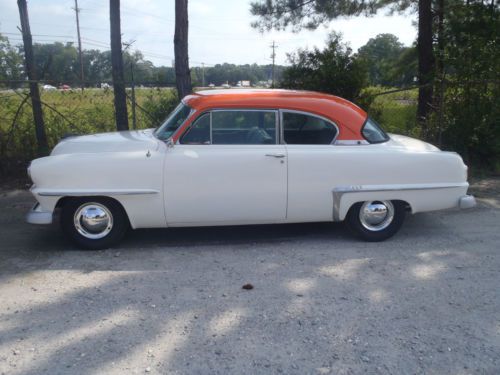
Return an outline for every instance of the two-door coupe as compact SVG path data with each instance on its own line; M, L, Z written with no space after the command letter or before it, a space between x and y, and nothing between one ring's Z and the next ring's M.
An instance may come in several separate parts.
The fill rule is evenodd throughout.
M31 190L38 202L27 215L27 221L36 224L51 224L56 209L60 209L60 221L64 233L80 247L92 249L106 248L118 242L129 227L138 228L344 221L362 238L369 241L379 241L391 237L402 225L407 210L413 213L457 207L464 208L475 206L475 199L467 193L467 169L458 153L442 151L427 143L400 135L387 134L361 109L349 101L322 93L280 90L241 90L203 91L187 96L158 129L90 135L66 138L56 145L50 156L34 160L28 170L34 184Z

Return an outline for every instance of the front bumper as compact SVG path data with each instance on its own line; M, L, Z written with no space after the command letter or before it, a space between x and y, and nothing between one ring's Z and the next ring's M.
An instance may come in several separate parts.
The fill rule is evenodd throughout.
M465 209L472 208L476 206L476 201L473 195L466 195L459 198L459 208L461 209Z
M31 224L51 224L53 221L53 212L47 211L43 211L39 203L36 203L31 210L27 213L26 217L26 221Z

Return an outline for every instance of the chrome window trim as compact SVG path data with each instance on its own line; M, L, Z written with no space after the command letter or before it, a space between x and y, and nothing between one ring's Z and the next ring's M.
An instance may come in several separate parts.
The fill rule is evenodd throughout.
M339 135L340 131L339 127L336 123L329 119L320 115L309 112L297 110L285 109L279 109L280 115L280 124L281 130L282 144L286 144L284 137L284 130L283 113L287 112L288 113L295 113L309 116L318 118L334 126L336 130L336 135L328 145L334 145ZM323 146L328 144L302 144L309 146Z
M188 128L184 130L183 134L178 137L177 144L183 145L180 142L181 138L188 132L193 124L200 118L205 114L209 113L210 117L210 145L213 145L212 131L213 129L213 122L212 113L215 112L275 112L275 141L274 145L280 145L278 134L279 135L279 109L265 108L262 109L258 108L252 108L248 109L244 108L211 108L213 109L208 109L200 113L197 118L193 120ZM255 146L257 145L241 144L232 144L238 146ZM226 146L232 146L230 144Z

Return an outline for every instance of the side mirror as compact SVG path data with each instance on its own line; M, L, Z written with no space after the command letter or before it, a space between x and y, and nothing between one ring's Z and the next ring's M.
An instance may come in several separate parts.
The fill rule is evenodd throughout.
M173 148L174 146L174 142L172 138L171 137L166 140L166 144L168 148Z

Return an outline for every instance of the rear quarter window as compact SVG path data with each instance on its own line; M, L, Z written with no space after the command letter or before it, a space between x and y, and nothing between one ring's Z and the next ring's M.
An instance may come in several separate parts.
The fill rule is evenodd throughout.
M365 123L362 128L362 134L365 139L370 143L382 143L388 141L389 139L388 135L384 131L377 122L375 122L372 118L368 117Z

